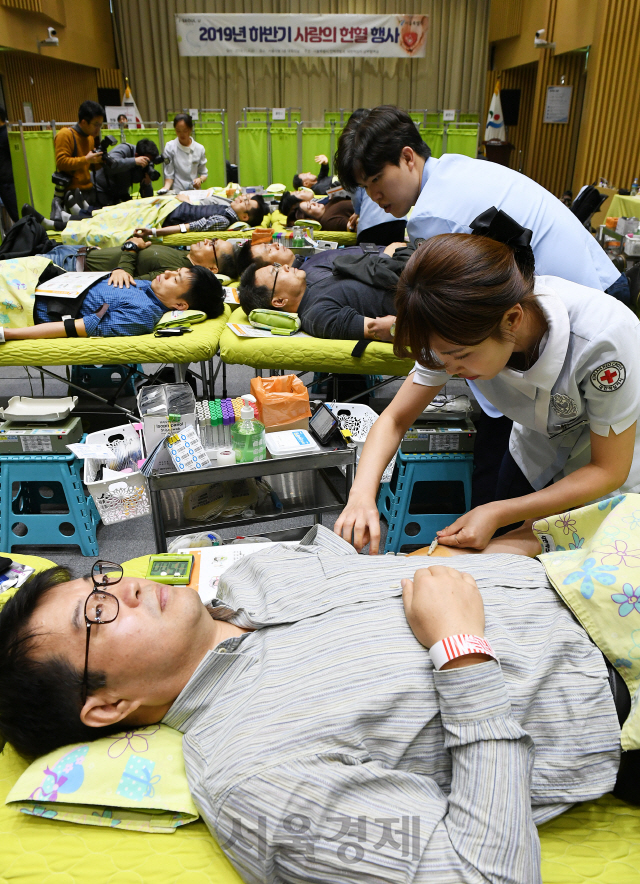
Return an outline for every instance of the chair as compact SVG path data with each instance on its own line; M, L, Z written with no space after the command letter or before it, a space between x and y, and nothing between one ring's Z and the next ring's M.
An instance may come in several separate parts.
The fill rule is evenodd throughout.
M571 205L570 210L584 226L590 229L591 223L591 217L599 210L603 203L607 198L607 194L601 194L594 185L588 185L582 189Z
M471 496L471 478L473 470L473 453L405 454L401 450L398 454L391 481L382 485L378 497L378 511L387 521L388 529L385 547L386 552L411 552L431 543L437 531L443 529L470 508Z

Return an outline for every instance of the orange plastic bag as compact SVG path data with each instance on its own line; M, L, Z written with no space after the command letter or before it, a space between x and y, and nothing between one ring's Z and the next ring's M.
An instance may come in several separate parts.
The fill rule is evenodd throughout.
M251 393L256 397L260 418L265 427L279 426L310 417L309 397L307 389L296 375L287 375L264 378L252 378L250 383Z

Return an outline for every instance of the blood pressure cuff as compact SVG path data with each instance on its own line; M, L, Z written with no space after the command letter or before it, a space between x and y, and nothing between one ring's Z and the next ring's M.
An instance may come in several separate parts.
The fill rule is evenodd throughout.
M288 335L295 334L301 328L301 321L297 314L281 311L266 309L255 309L250 313L248 318L249 322L253 327L270 330L272 334L281 335Z

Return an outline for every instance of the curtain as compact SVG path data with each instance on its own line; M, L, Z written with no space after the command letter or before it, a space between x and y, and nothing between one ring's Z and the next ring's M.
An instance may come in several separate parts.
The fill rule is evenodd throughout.
M242 107L301 107L303 121L323 121L324 109L371 107L388 102L407 108L455 108L464 112L481 112L488 50L488 17L490 0L404 0L393 7L385 0L234 0L113 0L116 44L121 71L128 77L138 106L145 120L165 120L169 109L226 107L232 157L236 156L235 121L242 119ZM174 14L191 12L388 14L392 12L430 15L430 28L425 59L298 58L232 58L226 57L180 58L178 54Z

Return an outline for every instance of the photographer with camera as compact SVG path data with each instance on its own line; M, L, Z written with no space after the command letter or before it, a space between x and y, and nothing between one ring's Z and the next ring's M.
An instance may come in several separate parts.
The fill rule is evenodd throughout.
M55 139L56 172L51 176L55 187L51 210L51 219L63 226L62 215L65 200L73 198L73 192L76 188L80 190L85 201L90 205L97 205L91 173L91 167L97 167L102 161L102 153L94 147L105 117L104 108L95 101L87 100L81 104L78 113L79 122L71 128L65 127L58 132Z
M153 197L152 181L159 179L160 173L153 166L164 162L156 144L152 140L145 138L135 144L121 143L108 152L106 142L116 140L106 135L100 145L103 149L103 165L95 172L93 178L95 185L97 204L102 207L121 203L130 199L130 189L133 184L140 184L140 197Z

